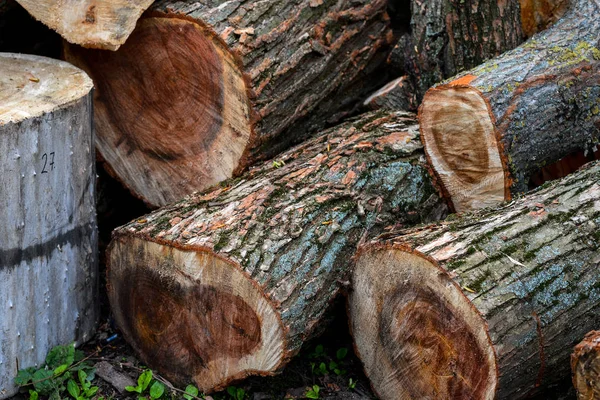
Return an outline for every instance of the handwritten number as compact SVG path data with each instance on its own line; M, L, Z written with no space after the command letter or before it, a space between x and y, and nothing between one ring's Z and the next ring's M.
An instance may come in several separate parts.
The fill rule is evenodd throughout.
M42 156L42 161L43 159L44 163L41 173L43 174L48 173L50 172L46 169L49 165L50 171L53 171L55 167L54 168L55 163L54 160L55 156L55 152L53 152L49 153L49 157L48 158L48 153L44 153ZM50 157L50 161L49 163L47 162Z
M46 169L48 157L46 152L42 155L42 159L44 160L44 165L41 174L48 173L48 171Z

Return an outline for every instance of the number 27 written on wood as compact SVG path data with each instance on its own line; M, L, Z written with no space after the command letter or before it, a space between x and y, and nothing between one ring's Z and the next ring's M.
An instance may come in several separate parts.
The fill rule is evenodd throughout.
M55 163L54 160L55 156L55 152L52 152L48 153L44 153L41 158L42 158L43 165L41 173L44 174L54 170Z

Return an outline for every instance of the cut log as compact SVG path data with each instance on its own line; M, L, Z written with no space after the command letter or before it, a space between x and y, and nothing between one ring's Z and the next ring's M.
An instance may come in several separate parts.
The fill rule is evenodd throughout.
M126 40L136 25L136 22L144 11L152 4L153 0L64 0L60 1L52 0L15 0L20 4L35 18L55 31L68 41L85 47L112 50L118 49Z
M431 163L456 211L463 211L495 205L511 198L511 194L528 191L531 177L541 168L577 151L590 151L600 140L600 50L597 45L600 32L600 2L581 0L574 3L568 14L549 29L534 37L520 47L459 76L449 83L435 87L428 91L421 106L419 115L425 149Z
M600 162L500 209L477 214L436 225L384 235L360 249L352 281L353 290L349 298L349 312L356 349L375 390L384 399L519 399L531 395L568 375L569 357L574 340L600 324L600 275L597 270L600 265Z
M321 107L322 100L354 79L375 59L379 49L391 40L384 0L337 1L237 0L213 6L197 3L190 4L179 1L160 1L153 6L147 18L142 19L126 44L115 53L82 49L67 45L65 51L66 59L87 71L96 83L95 109L99 151L117 177L139 197L152 206L166 205L194 191L208 188L237 174L257 159L271 157L295 141L305 138L307 133L299 121L310 112L321 118L323 127L327 116L334 114L340 102L328 103L329 107Z
M591 400L600 398L600 331L591 331L585 337L575 348L571 358L571 365L573 384L577 392L577 396L578 400Z
M233 380L252 375L271 375L280 370L319 324L329 304L349 277L350 264L357 244L369 229L380 232L387 226L442 218L446 209L430 180L419 140L414 115L406 113L371 113L329 131L252 170L240 180L208 193L194 195L115 230L108 257L108 293L115 319L124 336L144 361L172 381L185 384L192 380L204 391L213 391L224 387Z
M529 37L547 28L563 16L566 12L570 3L573 0L520 0L521 18L521 22L524 34Z
M472 68L519 45L524 40L521 27L519 0L510 0L506 1L488 0L457 1L452 0L411 0L411 32L402 37L392 53L391 60L396 66L402 68L399 72L410 76L416 89L419 103L425 92L435 84L464 70Z
M0 61L0 151L3 155L0 160L0 266L0 400L17 392L13 382L18 369L41 365L50 349L58 344L81 343L90 338L95 328L97 317L97 239L94 200L95 175L92 127L92 81L80 70L64 62L42 57L1 53Z
M364 106L372 110L376 110L380 109L392 111L396 110L417 111L417 103L414 88L408 76L403 76L392 81L374 93L364 101Z

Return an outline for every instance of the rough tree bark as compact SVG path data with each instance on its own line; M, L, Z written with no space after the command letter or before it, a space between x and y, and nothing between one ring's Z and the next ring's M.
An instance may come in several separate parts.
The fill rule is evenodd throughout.
M551 28L535 36L520 47L486 63L428 91L421 106L419 115L425 148L433 168L457 211L462 211L494 205L511 198L511 193L526 192L533 173L573 152L593 150L600 138L600 52L598 40L600 33L600 5L598 1L579 0L574 2L569 12Z
M94 154L92 130L92 81L80 70L64 62L36 56L1 53L0 58L0 170L0 303L0 398L5 398L17 392L13 380L19 368L32 367L43 363L47 353L53 346L73 342L82 343L93 334L97 318L97 239L94 200Z
M357 244L369 229L380 232L387 226L442 218L446 208L430 181L413 115L406 113L371 113L333 129L282 154L280 158L253 169L240 180L205 194L195 194L172 206L162 209L115 230L109 251L108 292L115 318L124 335L143 360L173 381L183 383L193 380L204 391L216 390L248 375L270 375L281 369L319 323L328 305L349 277L351 261Z
M249 0L198 2L170 0L157 2L123 47L114 54L66 46L66 59L89 72L97 85L96 114L99 151L115 174L139 197L154 206L170 203L195 190L205 189L238 173L259 158L271 157L295 141L306 138L306 125L323 127L327 118L336 112L341 102L323 102L330 94L349 84L382 55L378 51L392 40L384 0L294 0ZM313 116L309 123L303 120L310 112Z
M571 359L571 367L573 384L577 392L577 396L578 400L591 400L600 398L600 331L590 331L585 337L574 349Z
M136 26L136 22L143 12L152 4L153 0L105 0L101 1L91 0L15 0L20 4L35 18L57 32L68 41L85 47L112 50L118 49L125 41Z
M494 0L411 0L411 32L402 37L392 52L391 62L411 77L417 92L417 98L419 103L427 90L435 84L463 70L472 68L491 58L517 46L524 40L521 27L519 0L498 1Z
M353 290L349 298L349 312L355 344L368 376L382 399L428 398L433 399L521 399L568 375L569 359L573 341L600 324L600 317L596 311L600 305L600 228L600 162L499 209L412 230L384 235L360 250L352 280Z

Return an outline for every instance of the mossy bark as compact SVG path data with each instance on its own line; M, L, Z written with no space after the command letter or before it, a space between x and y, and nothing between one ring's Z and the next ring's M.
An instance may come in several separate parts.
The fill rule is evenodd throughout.
M437 335L430 342L422 341L423 353L439 344L442 349L455 348L464 343L469 335L488 337L479 347L482 358L475 357L475 347L471 352L470 368L465 365L470 355L447 351L447 358L435 355L439 373L429 374L425 364L412 365L412 370L396 369L397 379L417 382L420 378L438 382L440 375L446 376L443 387L463 393L494 393L497 399L518 399L534 394L569 375L569 358L573 343L600 324L600 317L596 311L600 305L600 276L597 271L600 264L600 163L595 162L578 172L496 210L482 212L447 221L441 224L384 235L362 249L361 254L378 254L382 257L411 257L423 263L421 269L434 271L441 288L431 294L427 289L434 281L414 280L406 284L400 296L409 296L405 293L427 293L423 302L441 301L458 316L450 326L447 319L436 320ZM392 345L391 357L404 351L412 342L398 339ZM363 292L352 294L351 302L363 301L370 294ZM471 308L479 315L473 320L462 319ZM493 350L492 360L484 361L489 350ZM353 327L361 327L361 320L354 320ZM406 281L397 281L395 288L401 287ZM487 376L477 376L485 368ZM397 273L402 274L402 266L398 265ZM420 336L435 335L426 331ZM405 333L403 337L410 338L410 332ZM476 383L476 387L462 382ZM425 386L429 392L434 386Z
M178 382L194 379L204 390L212 390L249 374L272 374L281 368L320 322L328 306L348 278L356 246L368 232L381 232L386 228L442 218L446 209L431 181L424 158L414 115L407 113L369 113L328 131L251 170L244 176L210 192L196 194L115 230L109 256L108 282L111 305L118 323L127 339L149 365L158 367L164 375ZM132 315L130 298L145 289L127 276L153 276L152 288L160 288L161 302L172 303L184 294L168 284L196 270L206 271L212 264L207 260L227 264L219 270L224 274L241 274L248 289L244 294L214 273L196 272L185 280L185 287L210 287L227 298L234 294L240 302L221 310L223 315L238 315L248 308L255 310L259 327L244 328L246 341L251 337L257 342L237 354L227 353L227 337L216 328L210 358L202 351L190 352L189 347L203 347L207 339L201 331L190 334L189 343L181 339L193 326L184 323L176 337L158 341L155 349L138 321L160 317ZM214 371L220 367L210 363L214 358L230 360L231 369ZM183 265L174 261L183 252L197 260ZM255 306L250 297L250 292L259 294L263 306ZM192 301L195 307L210 307L210 301ZM270 345L268 363L262 353L266 344ZM170 326L169 315L159 325ZM182 351L187 364L181 368Z

